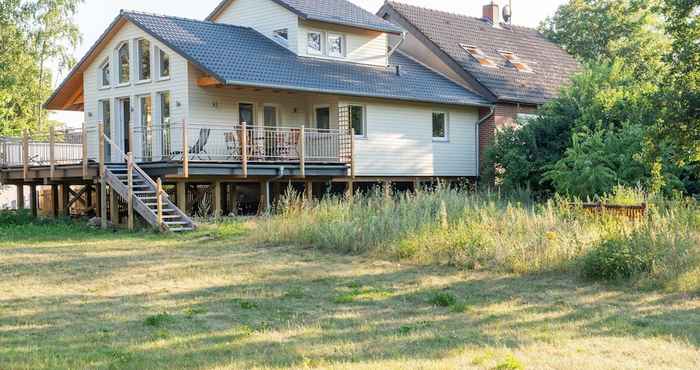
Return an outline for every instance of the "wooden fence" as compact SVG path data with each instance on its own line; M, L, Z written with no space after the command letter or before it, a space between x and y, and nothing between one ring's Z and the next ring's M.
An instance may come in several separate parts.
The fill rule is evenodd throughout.
M594 203L572 204L572 208L580 208L590 213L599 214L607 214L634 219L641 219L647 214L647 204L643 203L639 205L624 205L606 204L598 202L600 203Z

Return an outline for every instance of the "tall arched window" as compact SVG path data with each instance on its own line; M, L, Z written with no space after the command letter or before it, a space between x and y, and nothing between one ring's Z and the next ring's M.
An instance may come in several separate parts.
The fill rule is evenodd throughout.
M130 59L129 46L128 42L124 42L118 49L118 53L119 83L122 84L128 83L130 79L129 77L130 73Z

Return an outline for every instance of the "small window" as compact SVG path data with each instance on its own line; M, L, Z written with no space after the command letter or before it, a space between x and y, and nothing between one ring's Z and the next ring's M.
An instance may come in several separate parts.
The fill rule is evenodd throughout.
M101 87L105 88L111 86L111 67L109 61L109 59L106 59L100 67Z
M461 47L466 51L475 59L479 62L479 64L486 67L497 68L496 63L489 58L482 50L475 46L469 45L460 44Z
M162 50L159 50L159 76L161 79L170 77L170 64L169 55Z
M328 55L332 57L345 57L345 40L344 36L335 34L328 34Z
M289 37L287 28L283 28L285 29L281 29L275 30L273 31L273 35L275 39L276 40L284 45L287 45Z
M515 53L507 51L499 51L500 54L514 67L520 72L529 73L533 73L533 71L526 62L519 58Z
M151 79L151 66L150 41L141 38L138 42L138 62L139 60L138 69L139 81L145 81Z
M129 77L130 69L129 65L130 61L129 44L126 42L122 43L118 50L118 58L119 74L118 72L119 80L119 84L125 84L129 83L130 79Z
M349 106L350 114L350 120L351 126L356 136L362 136L362 137L366 136L366 129L365 110L365 106Z
M264 126L270 127L274 127L278 126L278 112L277 107L273 106L264 106Z
M439 141L443 141L447 140L448 136L447 117L447 113L443 112L433 112L432 117L432 133L433 139Z
M311 55L323 55L322 42L322 32L309 32L307 35L307 53Z

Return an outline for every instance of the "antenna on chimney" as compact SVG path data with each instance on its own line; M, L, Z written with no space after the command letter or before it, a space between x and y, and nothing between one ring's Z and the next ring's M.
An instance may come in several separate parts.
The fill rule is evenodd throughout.
M512 0L510 0L509 3L509 5L506 5L503 9L503 17L504 21L510 25L512 25Z

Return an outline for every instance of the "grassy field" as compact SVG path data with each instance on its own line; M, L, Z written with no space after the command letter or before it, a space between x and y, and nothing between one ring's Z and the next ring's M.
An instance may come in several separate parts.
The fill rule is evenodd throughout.
M504 369L538 368L659 369L700 367L700 297L694 294L636 290L628 285L607 286L583 281L571 274L557 273L521 275L408 264L373 257L328 253L315 248L257 246L249 241L250 224L232 222L220 227L208 225L197 233L183 237L95 232L71 225L0 225L0 369L131 369L366 368L446 369L455 368Z

